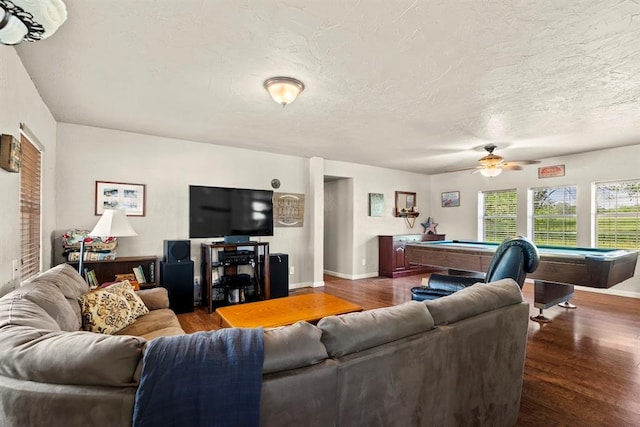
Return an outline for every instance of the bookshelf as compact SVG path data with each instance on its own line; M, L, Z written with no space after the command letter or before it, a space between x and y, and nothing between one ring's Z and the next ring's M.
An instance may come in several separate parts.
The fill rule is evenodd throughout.
M115 274L122 274L133 273L134 267L142 266L147 283L140 285L141 289L156 287L158 279L158 258L155 256L141 256L137 257L119 257L114 260L92 261L84 261L84 267L88 270L94 270L99 284L115 281ZM77 270L78 262L67 262Z

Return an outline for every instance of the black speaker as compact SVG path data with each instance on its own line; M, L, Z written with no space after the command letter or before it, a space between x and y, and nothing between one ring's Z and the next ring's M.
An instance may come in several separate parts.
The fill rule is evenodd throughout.
M285 297L289 295L288 264L288 255L286 254L274 253L270 255L269 265L270 269L270 298Z
M176 313L194 312L194 289L193 285L194 279L194 265L193 261L185 261L178 263L174 263L160 262L160 286L166 288L168 292L170 304L170 308Z
M191 261L190 246L190 240L164 240L164 257L163 261L167 263L178 263L187 262Z

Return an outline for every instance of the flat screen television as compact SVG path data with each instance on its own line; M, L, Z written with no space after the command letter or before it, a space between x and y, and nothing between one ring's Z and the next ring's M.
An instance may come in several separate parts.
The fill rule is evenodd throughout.
M268 190L258 190L221 187L189 186L189 238L208 238L230 236L273 236L273 192Z

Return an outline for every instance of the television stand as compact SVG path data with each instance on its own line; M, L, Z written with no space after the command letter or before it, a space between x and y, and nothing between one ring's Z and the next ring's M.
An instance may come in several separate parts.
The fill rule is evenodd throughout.
M248 302L253 302L270 298L269 243L247 241L239 243L220 242L216 243L205 243L201 245L202 254L201 274L203 298L207 305L209 314L220 307Z

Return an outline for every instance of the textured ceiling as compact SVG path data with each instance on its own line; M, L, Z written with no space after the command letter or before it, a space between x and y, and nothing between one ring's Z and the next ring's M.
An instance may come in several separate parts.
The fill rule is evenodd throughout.
M371 0L363 1L241 0L139 0L133 1L65 0L70 18L51 38L35 43L23 43L16 48L26 68L57 121L307 157L317 157L434 174L475 164L483 154L481 147L492 141L507 160L527 160L640 143L640 3L636 1L551 1ZM272 100L262 86L264 80L280 74L302 79L307 88L297 100L283 109Z

